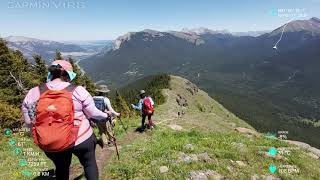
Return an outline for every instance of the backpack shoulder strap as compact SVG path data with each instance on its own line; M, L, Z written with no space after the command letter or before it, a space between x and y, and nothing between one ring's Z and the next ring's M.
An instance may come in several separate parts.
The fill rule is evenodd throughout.
M78 86L74 84L71 84L69 85L64 89L71 93L75 90Z
M44 93L44 92L48 90L48 88L46 84L44 83L43 83L38 86L39 88L40 95Z

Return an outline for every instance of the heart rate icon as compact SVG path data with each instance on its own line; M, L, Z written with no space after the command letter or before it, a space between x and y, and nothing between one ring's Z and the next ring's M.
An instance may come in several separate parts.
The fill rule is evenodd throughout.
M276 172L277 168L275 165L270 165L269 167L269 171L273 174Z

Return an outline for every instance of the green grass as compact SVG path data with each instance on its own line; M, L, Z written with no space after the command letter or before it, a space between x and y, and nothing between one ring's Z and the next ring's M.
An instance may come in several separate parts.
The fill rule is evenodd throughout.
M159 126L148 138L142 138L129 145L125 146L121 149L121 161L117 161L114 156L112 162L105 168L113 179L130 179L134 178L143 179L183 179L188 178L191 171L200 170L214 170L219 173L224 175L229 179L249 179L253 174L264 175L269 175L268 166L271 164L279 165L284 164L296 165L300 168L300 173L292 176L288 175L282 175L277 173L276 175L284 179L288 179L292 178L299 179L317 179L320 175L320 162L311 159L305 153L298 150L293 150L290 156L286 156L287 160L276 160L272 158L265 157L262 153L267 151L269 147L288 147L288 144L278 140L267 139L263 137L254 139L235 133L219 133L193 130L181 132L176 132ZM200 161L194 162L178 162L178 155L181 151L186 154L198 154L206 152L213 160L213 162L204 162ZM168 166L170 171L162 175L159 170L160 166ZM246 147L244 151L240 151L232 143L242 143ZM242 161L248 165L244 167L238 167L233 161ZM192 151L185 148L185 144L193 144L194 148ZM228 167L233 169L231 172Z
M189 178L190 171L203 170L213 170L223 175L228 179L250 179L252 175L270 175L268 168L272 163L277 166L284 165L297 165L301 173L290 175L286 175L277 173L274 175L284 179L317 179L320 175L320 162L311 158L308 154L294 147L290 156L284 155L286 159L278 160L274 158L266 157L265 154L270 147L282 147L293 148L284 142L276 139L269 139L263 136L259 137L251 137L243 135L234 131L234 127L244 127L252 129L252 127L227 110L217 102L209 97L205 92L200 91L195 95L191 95L186 89L185 80L181 78L173 76L170 83L170 89L163 90L163 93L166 97L167 101L163 104L157 107L155 114L156 123L160 123L155 130L146 132L147 135L142 135L134 141L122 146L120 153L121 158L119 162L114 155L111 160L105 168L108 175L108 179L184 179ZM201 161L189 162L184 162L178 161L180 153L184 153L189 155L194 154L207 153L211 157L212 161L208 162ZM185 108L179 107L176 102L177 93L188 100L189 107ZM183 127L183 131L173 131L166 126L169 124L177 124ZM161 165L169 167L168 173L161 174L159 169ZM181 118L177 118L177 113L183 109L187 113ZM194 148L192 151L185 148L185 144L193 144ZM247 165L244 167L237 165L235 161L242 161ZM241 144L245 147L241 149L236 144Z
M11 180L12 179L29 179L37 177L41 171L46 171L50 170L55 169L55 167L51 160L49 160L41 149L33 143L33 138L27 135L20 135L17 133L13 133L10 137L6 137L1 134L0 145L0 160L1 158L0 167L0 173L1 179ZM35 156L19 155L15 155L14 149L22 147L17 144L19 142L24 142L22 149L30 149L31 147L33 154L38 153L40 154ZM73 155L72 160L71 166L75 165L80 163L77 157ZM26 159L29 163L25 166L21 166L18 162L22 159ZM32 158L38 161L44 162L47 164L41 164L37 165L37 164L32 162L31 160L29 161L28 158ZM33 174L31 176L27 176L23 175L23 171L29 171ZM13 146L8 143L12 139L16 140L16 145ZM26 141L22 139L28 139Z
M1 135L0 154L0 160L1 158L0 167L0 173L1 179L7 179L5 180L15 179L29 179L32 177L36 177L36 173L37 173L39 169L53 169L54 165L53 164L38 147L34 145L31 137L25 136L21 136L17 134L14 134L10 137L5 137ZM11 139L15 139L17 143L18 142L26 142L23 146L23 148L32 148L34 153L35 152L39 152L41 154L38 156L33 156L35 157L30 156L16 155L14 151L16 149L14 148L19 148L18 144L12 146L7 142ZM20 166L19 164L19 160L23 159L27 159L28 158L34 158L39 159L43 158L45 160L46 164L47 165L43 165L36 167L29 163L27 166ZM27 170L33 173L31 177L24 176L21 172L25 170ZM25 138L29 140L31 141L23 141L20 139Z
M164 104L157 106L154 118L157 128L153 130L148 130L141 134L133 132L140 124L140 117L135 117L123 119L124 126L129 128L126 132L121 123L117 121L115 131L120 148L120 160L117 160L116 154L113 152L111 159L104 168L107 175L107 179L184 179L189 178L190 171L205 170L213 170L229 179L250 179L252 175L270 175L268 167L271 163L277 166L284 165L295 165L299 168L300 173L289 175L279 174L279 171L274 175L284 179L318 179L320 176L320 161L312 159L307 153L277 139L269 139L263 136L259 137L250 137L235 132L233 127L242 127L253 128L236 116L228 111L221 105L212 99L204 91L199 91L197 95L191 96L186 89L183 79L176 77L172 77L169 89L162 90L167 101ZM9 138L1 136L0 153L1 164L0 165L1 179L30 179L21 176L21 172L24 168L19 166L18 162L21 157L13 155L12 148L8 143ZM290 155L284 155L286 159L278 160L264 155L270 147L282 147L293 148ZM181 153L188 155L206 153L210 156L211 162L199 161L195 161L189 162L179 161L179 157ZM32 142L28 142L25 146L34 148L48 163L47 169L51 169L55 167L46 157ZM189 106L184 108L177 106L176 99L178 93L187 99ZM166 126L170 124L177 124L183 127L183 131L173 131ZM161 174L159 170L160 166L167 166L170 170L166 173ZM183 109L187 114L182 118L177 118L177 112ZM235 161L242 161L247 165L243 167L239 166ZM192 144L194 148L190 149L185 148L185 144ZM79 163L75 157L72 163L75 164ZM18 138L18 134L14 134L12 138ZM237 147L240 143L244 148Z

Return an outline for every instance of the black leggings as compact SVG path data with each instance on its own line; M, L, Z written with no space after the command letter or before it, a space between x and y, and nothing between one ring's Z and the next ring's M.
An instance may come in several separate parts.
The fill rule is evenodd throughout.
M148 118L148 125L149 127L154 125L152 121L152 117L153 113L151 114L142 114L142 126L143 128L145 124L145 120L147 116Z
M55 165L56 169L56 179L59 180L68 180L69 178L69 168L71 163L72 155L73 154L77 156L80 162L84 168L85 174L87 180L98 180L99 175L98 172L98 168L96 162L95 154L96 140L97 142L95 135L93 134L92 136L85 141L78 145L74 147L61 152L45 152L46 156L52 160Z

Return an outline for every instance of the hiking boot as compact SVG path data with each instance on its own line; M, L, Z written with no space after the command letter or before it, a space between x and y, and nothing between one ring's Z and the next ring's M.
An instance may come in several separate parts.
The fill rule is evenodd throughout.
M102 139L99 139L98 138L97 143L101 148L102 150L104 147L104 143Z

